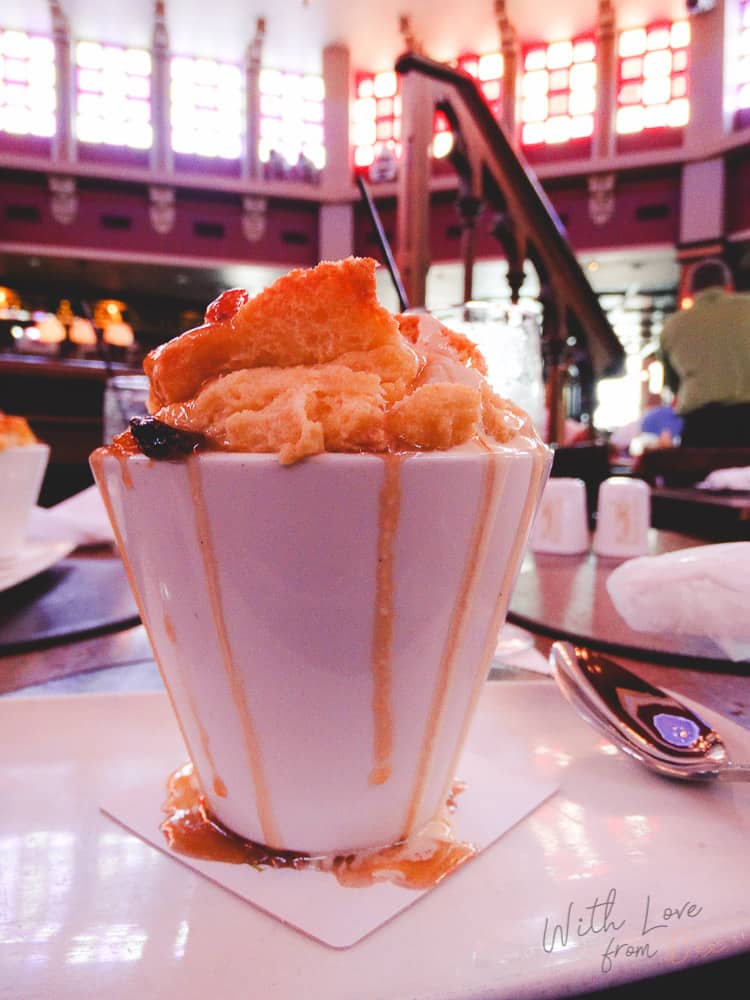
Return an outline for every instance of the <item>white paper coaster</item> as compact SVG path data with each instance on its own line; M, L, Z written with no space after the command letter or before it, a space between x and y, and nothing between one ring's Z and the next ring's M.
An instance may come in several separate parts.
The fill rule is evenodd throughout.
M164 818L161 808L166 796L166 778L183 761L165 760L160 768L154 767L154 780L118 791L101 806L102 811L150 844L277 919L334 948L348 948L419 900L427 892L440 891L440 885L428 890L409 890L385 882L360 889L341 886L332 874L310 870L266 869L259 871L247 865L198 860L170 851L158 826ZM522 749L504 746L503 729L474 725L456 775L466 784L451 819L456 839L473 845L478 852L447 878L461 878L461 867L482 863L482 852L557 790L557 785L535 779L529 755Z

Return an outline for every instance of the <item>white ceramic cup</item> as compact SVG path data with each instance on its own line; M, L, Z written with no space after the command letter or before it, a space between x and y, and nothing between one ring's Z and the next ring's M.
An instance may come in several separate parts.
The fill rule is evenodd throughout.
M549 479L544 490L532 532L530 544L533 551L542 553L565 554L579 554L587 551L590 543L588 525L586 487L581 479L560 477Z
M48 445L40 443L10 447L0 451L0 559L12 559L22 547L32 509L38 498L48 461L50 450Z
M523 451L424 453L388 458L366 454L324 454L284 468L273 455L205 453L178 461L152 461L142 456L115 456L103 449L93 455L91 464L108 508L149 635L211 812L226 826L251 840L309 854L338 853L391 843L435 817L444 802L520 564L529 527L551 458L542 446Z
M648 550L648 531L650 524L650 488L643 480L624 477L611 477L603 482L599 488L597 522L593 545L594 551L601 556L624 558L645 555Z

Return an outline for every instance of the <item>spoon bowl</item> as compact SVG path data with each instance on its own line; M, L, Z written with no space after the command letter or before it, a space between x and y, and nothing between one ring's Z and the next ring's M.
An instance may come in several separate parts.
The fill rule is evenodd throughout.
M601 732L620 749L651 769L667 777L704 781L712 779L750 781L750 766L734 764L719 733L703 719L673 696L638 677L611 659L591 650L564 642L555 642L550 652L550 662L555 679L562 693L580 715Z

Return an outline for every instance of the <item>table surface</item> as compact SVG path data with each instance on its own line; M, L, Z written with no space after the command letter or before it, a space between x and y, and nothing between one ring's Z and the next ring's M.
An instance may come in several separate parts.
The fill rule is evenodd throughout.
M750 492L744 491L714 491L689 487L652 487L652 496L657 498L681 501L702 505L721 507L735 509L741 512L741 520L750 517Z
M28 651L121 630L138 624L140 619L122 564L109 550L106 556L73 555L60 561L45 571L0 593L0 656Z
M29 694L75 693L88 691L151 690L161 688L161 681L152 659L150 646L143 627L139 625L77 641L57 644L49 648L0 656L0 695L20 691ZM697 668L689 660L680 665L655 662L645 649L641 655L619 656L623 663L648 680L699 701L750 728L750 672L722 660L710 672ZM668 532L652 532L652 551L665 551L697 543L694 539ZM545 655L557 633L552 629L534 631L534 642ZM85 558L111 563L113 570L119 569L120 561L115 552L98 550ZM519 581L519 587L538 574L533 562L539 558L529 555ZM594 557L573 558L566 572L574 573L585 563L590 567ZM565 606L570 596L563 589L557 598L559 606ZM559 567L562 558L564 571L564 556L552 561ZM511 620L522 617L511 613ZM84 557L80 549L75 556Z
M143 628L138 626L115 633L75 642L60 644L51 648L0 657L0 693L12 698L104 692L109 693L163 690ZM718 670L707 671L684 666L656 664L642 657L629 658L617 657L627 667L646 679L694 701L750 730L750 677ZM548 685L550 681L538 675L521 674L513 669L505 669L498 662L491 674L492 679L515 680L520 676L538 678L538 683ZM552 638L536 634L534 641L538 650L546 654ZM634 988L640 997L650 996L641 985ZM0 838L5 822L0 818Z
M630 627L615 609L606 586L607 578L623 560L602 558L589 551L581 555L552 555L528 552L511 599L509 618L513 623L549 637L563 638L609 652L653 663L718 670L743 674L749 669L746 663L733 664L712 640L695 636L636 631ZM651 530L649 534L649 554L654 555L706 544L703 540L671 532Z

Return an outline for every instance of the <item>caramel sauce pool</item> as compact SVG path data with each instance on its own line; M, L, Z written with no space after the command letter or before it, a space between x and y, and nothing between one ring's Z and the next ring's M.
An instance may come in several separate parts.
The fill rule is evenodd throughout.
M428 850L410 851L409 843L398 843L378 850L334 856L314 857L293 851L277 850L245 839L224 827L209 812L191 763L187 763L170 776L167 786L168 797L163 807L167 817L160 827L171 850L193 858L236 864L246 864L259 869L265 868L326 871L335 876L340 885L347 887L366 887L385 880L404 888L423 890L433 887L477 852L473 845L450 840L448 823L442 824L447 837L428 837ZM448 804L449 811L455 811L455 797L466 787L458 781L453 787Z

